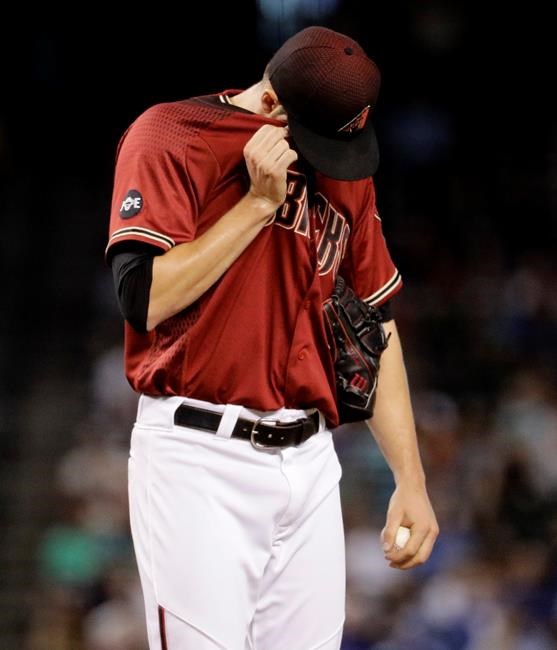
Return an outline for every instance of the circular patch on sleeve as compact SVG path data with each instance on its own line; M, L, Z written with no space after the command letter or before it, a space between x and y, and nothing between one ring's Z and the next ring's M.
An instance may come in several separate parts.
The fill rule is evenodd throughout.
M141 210L143 206L143 198L140 192L134 189L130 189L127 193L121 204L121 207L119 213L121 218L126 219L137 215Z

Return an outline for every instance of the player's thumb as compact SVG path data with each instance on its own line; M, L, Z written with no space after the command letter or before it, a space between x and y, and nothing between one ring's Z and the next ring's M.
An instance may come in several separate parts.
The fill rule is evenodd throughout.
M386 523L381 533L382 548L384 552L389 552L394 545L396 537L396 533L402 521L402 517L392 512L387 515Z

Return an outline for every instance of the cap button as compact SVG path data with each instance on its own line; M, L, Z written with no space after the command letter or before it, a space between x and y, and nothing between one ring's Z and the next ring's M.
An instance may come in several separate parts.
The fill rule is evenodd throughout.
M348 55L352 55L353 53L353 49L350 47L345 47L344 52Z

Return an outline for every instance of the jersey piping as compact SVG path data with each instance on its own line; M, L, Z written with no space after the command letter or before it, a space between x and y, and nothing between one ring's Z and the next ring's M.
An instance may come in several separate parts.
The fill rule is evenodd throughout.
M402 281L401 275L396 268L395 272L388 282L374 293L363 300L370 305L374 305L386 300L398 288Z
M134 226L136 227L126 227L115 231L112 235L110 239L105 252L109 250L107 249L118 239L125 238L129 238L134 235L151 240L155 243L168 249L172 248L176 245L175 241L171 238L161 233L142 227Z

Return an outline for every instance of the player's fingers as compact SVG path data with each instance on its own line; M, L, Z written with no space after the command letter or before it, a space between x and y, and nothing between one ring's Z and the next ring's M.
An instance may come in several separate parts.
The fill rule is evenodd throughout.
M402 516L391 512L388 512L385 526L381 533L382 547L386 555L393 551L397 531L402 522Z
M413 568L426 562L430 556L438 533L437 531L431 530L426 536L422 544L414 556L406 561L398 562L391 562L390 567L397 568L404 570Z
M256 153L261 150L268 151L276 143L288 136L288 131L286 127L282 127L266 124L256 131L255 133L246 144L244 148L244 154L249 153Z
M284 108L281 104L279 104L269 113L268 117L279 120L283 121L287 121L287 114Z
M251 161L254 170L255 168L262 179L271 179L275 177L284 181L284 177L288 166L298 157L296 152L290 148L287 142L284 139L274 145L271 150L266 152L256 159Z
M268 173L269 169L284 150L289 147L288 143L285 138L286 134L286 129L279 127L274 127L266 124L265 127L269 127L272 131L267 130L266 134L262 135L261 139L248 142L244 149L244 157L249 169L259 169L265 173ZM276 149L276 153L272 152Z
M273 172L280 172L286 170L292 163L298 159L298 155L296 151L288 147L287 149L282 152L275 162L272 169Z
M265 156L268 162L274 162L280 159L282 155L288 151L290 147L287 141L284 138L274 143L268 151Z
M395 544L391 550L386 554L386 558L397 564L402 564L408 562L415 556L425 540L429 532L429 528L425 527L420 528L415 525L411 528L411 535L404 547L400 550Z

